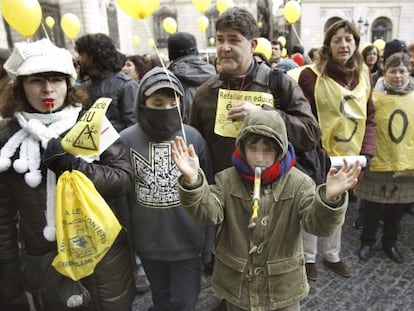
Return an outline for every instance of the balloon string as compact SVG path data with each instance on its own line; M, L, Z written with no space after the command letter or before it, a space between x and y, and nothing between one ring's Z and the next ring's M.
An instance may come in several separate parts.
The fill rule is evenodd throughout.
M44 25L42 21L41 24L43 31L45 34L46 38L50 40L50 38Z
M206 52L206 60L209 64L210 63L209 50L208 52L209 42L208 40L205 40L206 44L205 48ZM205 16L205 11L203 12L200 11L202 15L201 16L201 17ZM205 28L202 32L204 33L205 36L206 29Z
M187 143L186 135L185 133L182 115L181 111L181 107L180 107L181 101L179 101L179 98L176 91L174 89L174 92L176 103L180 103L180 104L177 104L178 113L179 115L181 128L184 141ZM163 60L160 54L154 39L154 48L159 59L171 85L174 85ZM151 38L153 38L153 36L146 20L144 18L144 24L147 30L150 37Z
M296 28L295 28L294 24L291 24L293 30L296 36L299 41L299 42L303 47L303 43L300 37L297 32Z

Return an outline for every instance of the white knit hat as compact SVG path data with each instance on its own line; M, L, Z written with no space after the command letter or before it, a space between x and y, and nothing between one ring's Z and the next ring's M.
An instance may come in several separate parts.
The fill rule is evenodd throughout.
M66 49L57 47L48 39L42 39L34 42L23 42L15 43L13 51L11 55L3 67L7 72L11 79L15 80L19 76L25 76L39 73L52 72L57 72L69 75L71 79L72 86L77 78L77 74L73 64L73 59L71 53Z

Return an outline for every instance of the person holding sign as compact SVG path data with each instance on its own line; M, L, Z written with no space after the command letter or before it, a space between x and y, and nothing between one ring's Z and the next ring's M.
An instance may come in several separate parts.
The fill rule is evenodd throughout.
M318 120L322 132L320 162L326 162L326 153L329 157L338 156L349 156L364 155L369 159L374 155L376 134L375 111L372 101L372 89L369 69L364 63L361 55L358 50L360 39L359 33L352 22L344 20L339 20L330 26L326 31L323 45L319 51L321 60L304 69L299 76L298 82L309 102L313 112ZM341 227L336 233L327 238L321 238L323 262L325 266L343 277L351 277L351 270L340 258L341 234ZM315 264L317 252L317 237L304 232L304 249L307 266L308 278L316 281L318 274ZM321 171L322 176L326 173Z
M199 161L193 145L187 145L182 137L176 137L172 146L173 160L183 175L179 177L179 191L181 204L196 223L220 225L215 241L215 254L216 258L211 285L225 300L228 311L251 310L264 310L295 311L300 310L300 300L307 296L309 289L306 279L301 237L301 226L316 235L331 235L343 223L347 207L348 197L347 191L356 185L361 168L357 162L351 169L345 160L341 169L331 168L326 178L327 183L316 187L312 179L295 167L296 156L292 144L288 142L286 129L283 118L275 111L252 110L249 115L245 117L236 139L236 148L232 156L233 166L216 174L215 178L216 184L209 186L204 173L200 168ZM261 187L254 186L255 179L259 176Z
M400 223L404 209L410 206L414 201L414 163L412 155L413 128L410 124L414 121L414 111L412 107L414 100L414 81L410 76L411 65L409 56L403 53L396 53L386 59L384 67L384 76L378 80L373 95L376 112L377 132L376 152L371 161L370 170L364 173L364 178L355 190L356 195L361 198L361 204L364 210L363 225L361 236L361 246L359 250L359 257L363 260L367 260L374 255L373 247L376 241L376 234L380 219L383 219L382 242L383 250L390 259L397 263L401 263L404 259L396 244L398 237Z
M259 64L254 58L254 51L258 41L257 23L253 16L247 9L238 7L231 7L218 16L215 27L217 32L216 49L222 71L200 86L197 90L191 107L189 124L197 128L206 140L212 157L214 173L231 166L231 157L234 146L234 141L243 119L252 110L277 110L282 117L286 124L289 139L298 151L311 150L318 142L320 138L320 131L316 120L312 114L308 103L297 83L281 71L274 71L264 62ZM271 88L271 82L276 80L276 89Z
M83 310L129 310L136 293L134 283L130 251L125 232L121 231L92 274L83 278L78 282L59 274L51 264L58 250L70 249L57 243L55 230L56 182L64 171L78 170L90 179L99 193L110 204L116 196L125 193L132 180L129 163L125 149L119 140L111 144L102 152L97 152L98 160L89 161L68 153L62 146L63 137L77 125L84 114L83 105L86 101L86 93L73 87L77 76L69 50L57 47L46 38L38 41L16 43L12 53L4 67L13 81L4 92L0 107L0 114L5 117L0 123L0 243L0 281L2 285L0 291L0 304L3 310L24 310L14 304L19 294L26 290L31 293L36 311L65 310L69 307L79 307ZM77 233L72 242L83 250L90 236L84 223L69 223ZM89 149L95 145L87 142L96 130L91 126L88 133L73 141L75 145ZM72 196L68 192L64 199L71 200ZM23 284L19 284L18 280L24 280ZM88 218L92 224L94 219Z

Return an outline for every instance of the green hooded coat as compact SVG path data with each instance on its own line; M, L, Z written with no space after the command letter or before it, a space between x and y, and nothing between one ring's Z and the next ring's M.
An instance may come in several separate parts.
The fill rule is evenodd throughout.
M334 233L344 222L348 198L346 193L332 206L324 201L325 184L315 188L314 182L306 175L294 167L276 181L266 186L261 187L258 215L255 228L248 228L252 212L252 195L253 185L242 179L233 166L216 174L216 184L209 186L202 172L200 171L202 182L194 187L186 187L181 177L179 184L180 199L188 214L198 223L220 225L215 240L215 263L212 284L216 292L232 304L246 310L262 311L278 309L298 302L308 294L309 288L306 276L301 234L302 226L307 232L320 236L328 236ZM273 139L280 148L282 154L279 159L287 152L288 144L284 122L277 112L260 110L251 112L245 119L236 141L239 152L243 155L245 140L249 135L256 134Z

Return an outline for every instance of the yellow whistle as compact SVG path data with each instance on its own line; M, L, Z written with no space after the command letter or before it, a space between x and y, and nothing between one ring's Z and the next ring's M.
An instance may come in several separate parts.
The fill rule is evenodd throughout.
M253 212L251 217L252 219L256 219L258 217L258 213L260 197L261 176L261 171L262 171L260 167L256 167L255 170L254 188L253 195L253 204L252 208Z
M252 207L253 211L251 218L254 219L256 219L258 216L258 210L259 208L258 201L255 201Z

